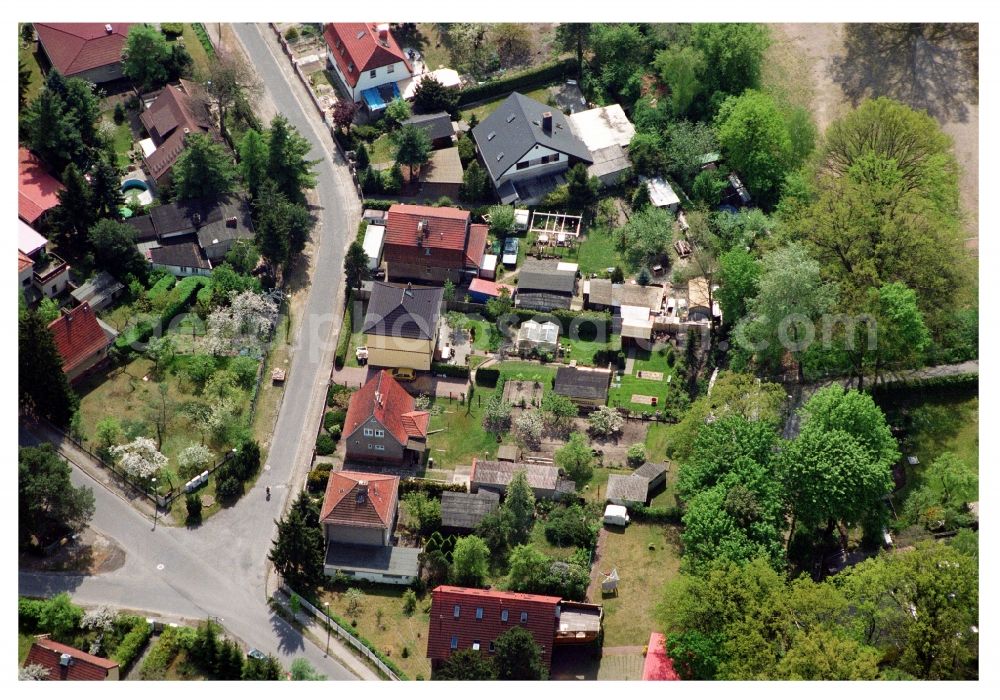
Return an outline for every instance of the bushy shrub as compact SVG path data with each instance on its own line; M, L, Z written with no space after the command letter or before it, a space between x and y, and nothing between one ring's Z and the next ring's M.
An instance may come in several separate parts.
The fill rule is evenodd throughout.
M243 492L243 483L234 475L227 475L218 482L216 489L216 494L220 502L232 502L239 498Z
M180 632L180 628L166 627L153 647L143 661L140 671L140 677L144 680L162 680L167 669L182 649L182 636Z
M202 517L202 503L201 496L196 493L191 493L186 496L185 502L187 513L187 520L195 523L200 521Z
M594 545L598 528L596 521L579 504L566 507L558 508L552 511L544 528L545 537L552 544L558 546L573 546L589 549Z
M344 425L346 418L346 411L339 409L327 413L324 417L324 427L329 430L336 426L342 428Z
M354 127L353 132L356 137L367 142L371 142L378 138L381 132L378 128L370 125L358 125Z
M18 599L18 605L19 627L22 631L31 632L38 630L42 611L46 601L22 597Z
M331 438L337 441L341 438L342 434L342 427L338 425L333 425L328 431Z
M251 357L242 356L234 358L230 363L229 370L233 372L237 378L237 382L243 389L251 389L254 385L256 381L259 369L259 362Z
M160 24L160 30L167 38L175 38L183 34L183 23L165 22Z
M299 36L299 32L295 26L291 26L285 31L284 38L289 42L294 42L298 40Z
M499 379L500 371L498 368L490 367L481 367L476 370L476 384L480 386L491 387L495 387Z
M336 384L332 384L328 389L327 396L327 406L332 408L335 407L346 408L352 393L351 389L345 386Z
M636 468L642 465L646 460L646 454L645 445L641 443L631 445L628 449L626 457L628 465L633 468Z
M115 105L113 116L114 123L119 125L124 123L127 115L124 107L123 103L119 102Z
M327 432L319 435L316 441L316 454L325 456L331 454L335 451L336 444L333 438Z
M328 482L331 470L328 468L318 468L310 471L307 480L307 487L309 491L315 493L324 491Z
M151 634L151 625L143 619L137 618L137 622L117 647L112 655L112 659L117 661L123 671L128 668L141 652L148 641Z
M411 615L416 611L417 601L416 593L411 589L407 589L404 593L403 598L403 611L407 616Z

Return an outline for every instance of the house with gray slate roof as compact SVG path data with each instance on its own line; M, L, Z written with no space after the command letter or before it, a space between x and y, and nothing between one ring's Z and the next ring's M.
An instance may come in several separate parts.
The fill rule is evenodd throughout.
M472 130L479 153L502 203L507 204L518 201L524 204L536 204L553 188L565 182L563 175L568 168L579 162L593 164L591 154L584 142L577 136L563 113L515 91L491 114Z

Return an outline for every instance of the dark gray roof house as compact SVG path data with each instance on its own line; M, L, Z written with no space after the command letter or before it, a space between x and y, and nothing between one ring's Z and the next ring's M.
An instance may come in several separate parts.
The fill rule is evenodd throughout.
M436 113L415 115L403 121L402 125L412 124L424 130L430 139L434 148L450 147L454 131L450 117L445 111Z
M408 283L404 285L375 282L371 294L362 332L391 337L424 340L435 339L443 298L443 288L416 287Z
M96 311L102 310L118 297L124 289L124 285L106 271L102 271L76 289L70 292L77 305L86 302Z
M475 494L443 491L441 501L441 527L452 530L470 531L475 529L486 516L497 510L499 503L499 493L483 489Z
M515 91L471 131L481 157L502 200L506 203L516 200L528 202L538 200L544 188L558 184L556 176L576 162L593 163L588 147L576 135L562 112Z
M239 196L231 196L219 202L200 200L169 203L152 208L147 215L133 217L127 221L136 231L136 240L140 242L167 239L195 233L199 245L210 260L218 261L225 257L235 240L244 239L253 239L254 235L249 204Z
M515 303L517 307L545 311L558 308L569 309L576 289L576 273L571 270L560 270L556 261L531 261L525 262L518 275L517 295Z
M181 275L194 274L205 274L212 269L211 263L205 256L197 244L192 241L184 241L182 242L171 242L165 245L150 249L149 253L150 261L154 266L170 268L172 273Z
M575 483L562 477L556 466L531 463L492 461L474 458L470 478L470 486L474 492L485 490L503 493L517 472L525 472L528 483L537 498L556 499L575 493Z
M576 403L588 406L598 406L606 403L611 379L611 371L600 369L563 366L558 368L554 382L553 389L555 393L569 398Z
M656 462L647 462L630 474L625 475L615 474L609 476L606 493L606 501L618 505L626 505L645 504L654 490L665 483L667 468L666 463Z

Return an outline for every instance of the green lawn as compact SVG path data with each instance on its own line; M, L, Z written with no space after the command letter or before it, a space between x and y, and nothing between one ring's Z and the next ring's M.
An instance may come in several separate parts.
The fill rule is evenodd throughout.
M44 79L38 59L37 52L38 43L33 42L28 44L21 44L19 48L19 57L30 70L30 81L25 94L25 104L27 105L31 103L41 90Z
M642 646L648 641L650 631L658 628L654 611L660 600L664 584L678 575L680 559L679 529L672 526L632 523L622 533L619 528L607 532L599 567L603 573L616 567L620 578L617 596L611 595L595 602L602 603L604 608L604 646Z
M371 642L384 653L412 680L416 680L418 675L424 679L430 679L430 663L426 656L426 647L429 628L429 608L431 601L429 594L418 600L416 610L410 615L404 614L402 596L406 589L400 586L391 586L352 581L349 585L330 585L320 593L323 603L329 603L330 611L348 622L357 621L356 632ZM353 615L349 614L347 608L348 600L344 594L349 587L362 591L361 610Z
M621 338L617 335L612 335L610 341L602 342L596 341L574 340L566 336L561 337L559 343L564 346L569 346L568 360L576 360L579 364L589 366L595 366L594 356L601 350L608 350L617 351L621 349Z
M544 365L527 362L513 361L499 363L498 367L502 376L511 379L526 381L542 381L546 388L550 386L558 367L551 365Z
M127 119L121 124L117 126L114 122L114 109L103 112L102 116L108 123L113 125L115 129L114 131L113 144L117 159L118 166L122 168L128 168L130 163L129 154L134 146L135 142Z
M367 342L367 335L359 331L352 334L346 359L345 366L350 367L359 367L361 366L357 358L355 351L357 347L365 346Z
M422 55L425 63L430 71L443 67L456 68L451 63L451 58L449 52L441 41L440 36L434 23L418 23L417 28L423 40L418 48Z
M434 459L434 467L446 469L471 465L473 457L484 458L495 457L498 446L496 439L482 428L482 418L487 402L494 392L491 388L476 386L471 407L446 399L435 399L429 427L428 446L429 456Z
M35 640L35 635L18 632L18 667L22 666Z
M652 423L648 430L645 442L647 455L649 459L656 461L664 459L666 454L670 425L663 423Z
M395 160L395 148L388 134L382 134L373 142L367 145L368 150L371 163L376 164L392 164Z
M653 413L659 411L663 412L669 390L680 390L680 385L671 388L671 384L681 381L678 377L670 378L674 373L668 361L671 350L668 345L652 350L635 350L636 354L633 373L622 376L619 388L613 385L609 393L609 405L626 407L637 412ZM659 404L655 406L630 401L633 395L656 396ZM663 380L657 380L637 377L638 371L654 371L663 373Z
M493 100L462 110L461 116L463 120L468 121L474 114L481 123L488 116L506 99L508 95L504 95ZM532 98L544 104L546 103L550 96L549 86L545 86L524 93L527 97Z
M185 47L192 58L196 75L207 75L211 64L211 60L202 44L199 40L191 24L185 23L183 26L183 32L182 36Z
M625 269L618 252L615 248L613 238L610 232L602 227L595 226L589 229L584 240L580 243L577 254L577 259L581 274L604 273L608 267L620 266Z

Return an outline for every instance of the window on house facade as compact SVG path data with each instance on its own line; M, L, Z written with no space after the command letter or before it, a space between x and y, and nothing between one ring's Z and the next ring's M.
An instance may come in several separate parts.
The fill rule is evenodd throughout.
M384 451L385 449L384 445L375 444L374 449L377 451Z
M58 287L57 285L53 285L51 291L52 294L54 295L58 293Z
M509 612L507 609L503 609L501 613L501 621L503 622L507 622L508 620Z
M387 68L386 72L390 74L394 72L394 65L388 65Z
M474 640L472 644L472 650L475 651L479 651L480 649L480 641L478 640Z
M425 256L430 256L431 254L431 249L428 247L426 247L425 250Z
M374 433L373 429L369 428L365 428L364 431L364 436L367 437L372 437Z
M490 653L494 653L495 651L495 644L492 640L491 642L490 640L488 649Z
M377 74L377 69L373 69L375 70L371 70L369 74L370 78L375 78Z
M374 437L380 438L384 437L385 433L385 431L381 429L376 429L374 432Z
M479 606L476 610L476 619L478 620L482 620L483 618L483 608Z
M458 618L460 617L460 605L454 605L453 612L453 617L457 619Z
M526 612L521 612L520 618L520 622L522 623L526 623L528 619L528 613Z
M450 648L455 651L458 647L458 637L456 636L451 637Z

